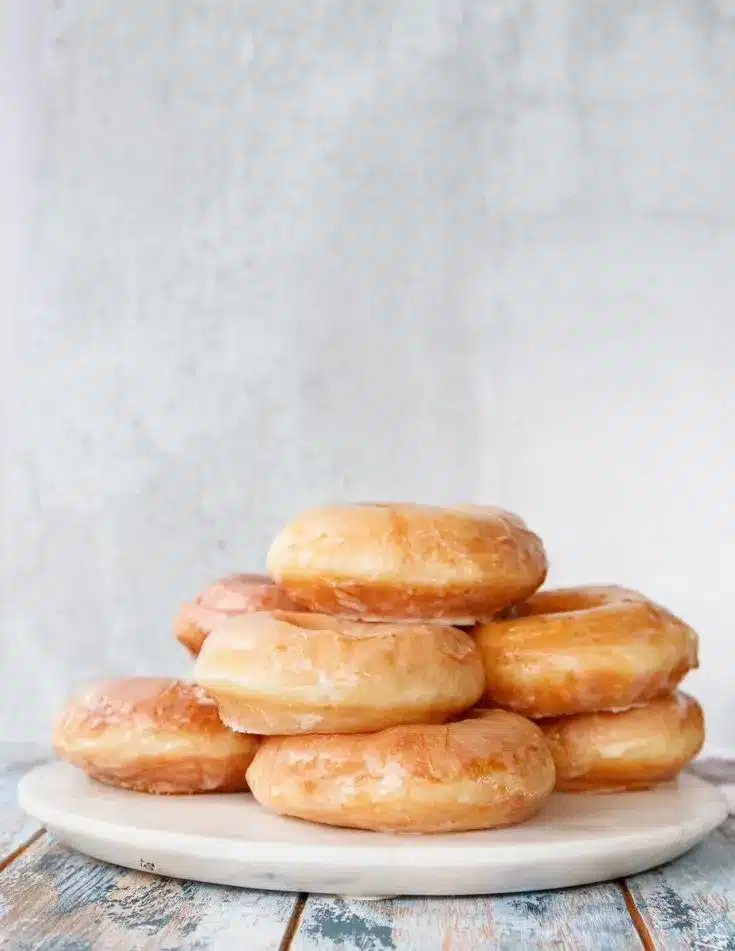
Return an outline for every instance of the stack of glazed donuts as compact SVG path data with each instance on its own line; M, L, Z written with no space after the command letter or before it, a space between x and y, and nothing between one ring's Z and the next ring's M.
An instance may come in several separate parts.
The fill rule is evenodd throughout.
M363 504L312 508L287 525L270 547L267 576L238 574L212 584L182 607L175 622L176 637L195 659L191 679L123 678L96 683L72 697L56 722L53 741L58 754L102 782L149 793L183 794L250 791L261 805L280 814L335 826L394 832L431 833L493 828L521 822L536 813L553 790L600 792L643 789L672 778L700 751L704 738L703 714L696 700L676 690L686 673L697 666L698 635L681 620L635 591L613 586L538 591L548 574L544 545L519 517L497 508L466 505L446 508L409 504Z

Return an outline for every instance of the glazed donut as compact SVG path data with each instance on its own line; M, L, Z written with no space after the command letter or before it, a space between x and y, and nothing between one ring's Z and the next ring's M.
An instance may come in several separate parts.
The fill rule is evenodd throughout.
M671 779L699 753L705 738L703 713L697 701L684 693L679 692L654 700L643 706L619 713L599 713L557 718L538 722L545 735L556 764L556 790L577 792L584 791L604 792L644 789Z
M279 609L292 610L295 606L285 591L267 576L256 574L233 574L206 586L196 598L183 604L174 623L175 637L193 656L197 656L204 640L213 628L225 618L240 614Z
M388 832L423 833L456 832L505 826L521 822L538 811L554 787L554 763L540 728L516 714L495 710L444 725L413 725L397 727L373 734L282 737L266 739L248 770L248 781L254 797L263 806L278 813L329 825Z
M239 616L224 623L208 637L197 660L193 679L216 700L222 720L234 730L260 734L349 733L370 732L405 723L441 723L471 706L484 691L484 677L480 657L471 635L451 627L438 625L362 623L323 615L276 611Z
M671 691L698 662L698 636L689 626L636 591L614 586L594 586L542 591L509 612L510 617L478 627L475 638L483 658L487 682L487 700L493 705L507 708L533 718L603 711L618 711L642 704Z
M303 609L366 620L435 620L460 626L491 617L504 608L531 595L544 580L548 564L542 544L519 517L497 508L464 505L448 508L411 504L356 504L309 509L288 525L272 544L268 556L268 570Z
M259 744L258 737L237 735L226 728L219 718L215 704L202 690L194 685L168 678L144 677L125 677L93 683L70 699L55 722L52 743L58 756L83 770L91 777L107 784L143 792L162 794L182 794L241 791L247 788L245 774Z

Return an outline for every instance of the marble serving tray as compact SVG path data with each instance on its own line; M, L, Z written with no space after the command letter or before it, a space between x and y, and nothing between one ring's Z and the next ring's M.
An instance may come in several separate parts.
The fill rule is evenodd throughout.
M691 774L651 791L598 796L555 793L538 816L522 825L500 830L433 836L399 836L330 828L275 816L262 809L249 794L178 797L160 797L119 790L99 784L67 764L55 762L35 768L19 784L20 805L63 843L100 860L164 876L252 888L371 897L380 896L493 894L574 886L632 875L680 856L709 834L728 814L720 791Z

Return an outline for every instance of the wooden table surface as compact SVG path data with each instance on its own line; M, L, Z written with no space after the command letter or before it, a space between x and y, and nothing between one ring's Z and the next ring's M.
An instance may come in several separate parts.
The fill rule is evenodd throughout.
M366 902L313 895L260 892L160 878L94 861L59 845L33 821L25 818L17 806L16 789L19 778L40 759L39 754L27 748L0 745L0 950L5 951L290 951L479 951L545 949L608 951L651 949L710 951L735 951L735 818L730 818L702 844L674 863L628 879L589 887L494 897L390 900ZM719 767L719 778L735 781L735 761Z

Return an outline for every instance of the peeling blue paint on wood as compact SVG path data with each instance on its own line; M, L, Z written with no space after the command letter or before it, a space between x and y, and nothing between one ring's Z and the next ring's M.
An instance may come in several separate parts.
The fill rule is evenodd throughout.
M21 942L13 944L12 951L95 951L88 941L81 941L63 936L59 935L44 940L42 944Z
M640 940L626 906L623 892L616 883L607 883L599 885L525 894L499 896L493 900L492 917L494 927L500 939L497 947L510 950L514 948L556 948L593 949L597 951L640 951Z
M631 894L656 947L662 951L688 951L692 949L711 951L735 951L735 844L732 838L732 819L700 845L678 860L630 879L628 883Z
M296 906L296 896L282 893L267 893L160 878L102 863L68 850L45 835L0 875L0 906L6 909L1 923L4 951L38 951L56 947L62 936L67 943L59 951L86 951L103 947L104 951L216 951L232 948L241 951L272 951L278 947Z
M550 948L589 949L596 951L640 951L640 940L627 910L621 890L613 884L576 889L493 897L402 899L368 902L312 895L307 901L298 931L292 944L293 951L453 951L513 951Z
M60 916L69 915L91 907L102 907L110 920L130 929L141 928L153 934L165 925L181 904L195 901L201 885L189 881L149 878L131 894L126 894L124 902L120 900L117 891L124 870L66 850L59 846L45 851L38 859L34 870L53 884L58 895L53 913ZM192 928L194 923L188 922L184 928Z
M21 744L0 744L0 863L4 862L11 855L40 832L40 826L36 821L24 815L17 801L17 785L24 774L31 768L48 758L47 754L37 748Z
M302 930L309 940L319 947L355 948L359 951L395 951L396 947L392 937L392 928L390 923L371 911L369 903L336 898L329 900L314 900L307 914L302 919ZM294 947L298 948L300 943L296 942Z
M115 889L120 871L101 863L94 863L82 857L55 850L49 850L40 854L33 871L54 885L56 900L53 907L53 913L60 916L73 914L89 907L105 901L109 892ZM86 874L80 877L80 866L84 866Z

